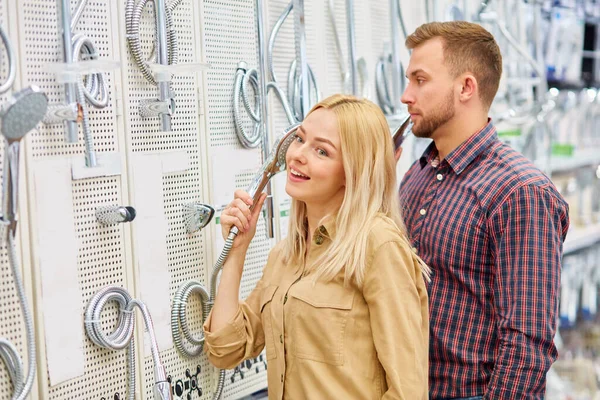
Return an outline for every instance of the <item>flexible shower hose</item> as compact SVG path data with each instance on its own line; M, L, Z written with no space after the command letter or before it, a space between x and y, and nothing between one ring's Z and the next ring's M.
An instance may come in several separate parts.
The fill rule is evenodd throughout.
M291 1L281 15L273 28L269 39L267 57L268 55L268 67L271 78L269 84L276 92L286 112L289 124L293 124L302 119L301 116L301 101L300 96L301 76L297 74L297 61L295 58L291 63L288 75L288 99L286 103L282 96L283 92L280 88L275 72L273 56L275 43L277 36L283 24L293 9L293 1ZM307 65L308 70L309 88L309 93L305 94L314 99L313 104L319 101L319 89L316 82L316 79L310 65Z
M144 58L140 38L140 27L141 17L144 9L149 0L141 0L136 3L136 0L127 0L126 7L126 37L129 48L135 63L137 65L145 79L156 87L157 83L147 62ZM178 43L176 33L173 22L172 13L182 0L175 0L167 4L165 11L166 18L168 65L177 64L178 60Z
M0 94L7 92L12 86L16 77L16 61L13 48L11 43L9 39L4 30L0 26L0 38L4 44L7 55L8 63L8 75L7 79L0 87Z
M12 400L24 400L32 389L36 371L36 359L33 320L28 305L20 273L13 235L9 233L8 235L7 248L9 260L13 275L16 289L18 297L22 310L25 326L27 342L28 364L28 369L27 377L24 376L24 367L17 350L13 344L4 339L0 339L0 356L8 368L10 378L13 383L14 390Z
M261 120L260 114L258 73L256 69L248 69L246 62L239 62L234 81L233 100L234 123L237 135L240 142L245 148L252 148L256 147L260 144L261 136L260 124ZM293 112L281 88L274 82L267 82L267 93L273 89L282 106L286 115L289 125L297 122ZM249 133L242 121L242 116L240 110L240 102L242 102L246 111L253 122L252 127L252 133ZM253 110L248 92L248 87L253 89L255 100L255 105Z
M234 240L237 235L237 231L229 234L222 251L212 271L210 282L210 295L206 290L198 281L190 281L179 288L173 301L173 307L171 317L171 325L173 337L176 346L181 353L189 357L193 357L199 355L202 351L205 339L204 335L197 339L193 337L189 331L186 315L186 305L190 295L195 292L200 293L202 302L203 314L202 323L211 311L216 297L217 285L218 277L229 254ZM221 398L225 383L225 370L219 370L219 376L216 389L212 399L217 400ZM196 346L189 349L183 344L182 334L191 344Z
M239 141L245 148L254 148L260 144L261 136L261 123L258 73L256 69L249 69L246 63L242 61L238 65L234 79L233 100L234 124ZM286 96L277 79L275 72L273 57L275 42L280 29L294 7L292 2L290 2L274 26L269 39L267 54L268 58L268 68L270 76L266 84L267 92L274 91L282 107L290 125L297 123L301 118L301 100L300 96L301 78L297 73L297 61L293 60L290 66L287 85L288 92ZM309 91L308 96L314 99L313 103L319 102L319 89L312 69L308 66ZM240 109L240 102L242 102L253 123L251 132L243 125ZM255 98L255 105L254 110L249 100L248 87L252 88Z
M98 73L85 76L84 80L77 83L77 102L81 106L82 114L82 127L86 149L86 153L88 160L88 166L96 166L96 158L93 141L93 136L90 128L87 102L98 109L103 109L108 105L109 99L107 84L102 73ZM94 60L99 57L94 44L91 39L83 34L80 33L73 36L72 45L73 59L78 60Z
M85 312L85 330L91 341L100 347L113 350L119 350L129 347L128 361L129 375L129 399L134 400L135 392L135 354L134 335L135 322L134 307L138 307L142 314L146 330L149 336L151 350L154 363L155 385L155 398L162 398L156 395L157 390L166 392L167 379L166 372L161 361L151 317L145 304L137 299L133 299L125 289L117 286L108 286L97 292L89 302ZM101 311L110 300L117 302L121 311L116 329L108 335L104 333L101 324Z

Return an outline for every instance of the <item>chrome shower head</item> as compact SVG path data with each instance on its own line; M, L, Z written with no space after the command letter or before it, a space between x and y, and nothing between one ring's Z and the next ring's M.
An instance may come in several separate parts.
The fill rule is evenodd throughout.
M32 86L22 90L17 93L4 105L0 114L1 123L0 130L2 134L9 142L21 139L39 123L44 117L46 113L48 104L47 96L36 86Z
M2 222L9 227L8 232L14 235L16 227L18 181L18 175L20 144L21 139L43 119L47 110L48 100L45 94L38 87L32 86L18 92L4 105L0 114L0 130L6 141L4 148L2 195Z
M411 119L409 115L396 130L394 134L393 133L394 151L396 151L400 147L408 135L412 132L412 128L413 124Z
M255 203L257 201L264 188L270 179L276 174L285 170L286 168L286 153L294 139L295 134L301 123L297 123L290 126L276 139L271 152L267 158L261 169L252 182L247 191L253 198Z

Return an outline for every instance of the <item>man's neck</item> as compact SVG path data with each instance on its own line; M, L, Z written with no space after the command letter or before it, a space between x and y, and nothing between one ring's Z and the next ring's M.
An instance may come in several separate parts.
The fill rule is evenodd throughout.
M432 136L439 154L439 159L443 161L449 154L472 136L483 129L488 124L488 117L483 113L478 115L464 116L455 116L452 120L447 122L444 126L439 128Z

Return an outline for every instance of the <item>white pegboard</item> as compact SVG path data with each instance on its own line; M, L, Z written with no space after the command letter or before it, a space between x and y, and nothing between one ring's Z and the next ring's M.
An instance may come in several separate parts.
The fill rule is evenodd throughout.
M206 61L213 67L207 73L207 122L210 150L220 150L228 148L241 149L234 129L232 107L234 75L239 61L246 61L251 68L256 68L258 64L257 45L256 11L254 0L236 0L218 1L206 0L203 6L203 31ZM261 220L254 240L249 250L244 269L240 296L246 298L262 274L262 270L273 241L266 239L264 224ZM266 387L266 372L262 368L257 372L255 368L247 370L242 379L240 372L228 371L226 378L226 384L223 395L223 399L237 399L262 388ZM243 172L249 167L242 165L237 165L236 187L241 188L247 187L255 173ZM218 164L211 167L213 179L219 175ZM220 227L213 223L214 235L220 235ZM218 197L213 193L213 201Z
M190 162L185 170L163 174L162 182L164 213L169 229L166 241L170 296L185 282L194 278L208 285L219 231L215 221L202 232L189 235L183 224L184 204L199 200L214 206L218 195L210 186L219 173L210 162L212 153L233 150L242 151L233 126L232 95L234 75L238 62L243 61L256 68L258 64L255 0L183 0L173 15L179 42L179 62L209 62L212 67L207 73L175 74L173 86L176 104L172 132L159 132L159 119L140 119L137 106L141 99L157 97L157 88L147 83L130 56L125 39L125 0L90 0L76 30L84 32L93 40L102 59L121 61L121 69L105 74L110 90L110 105L101 111L90 108L90 123L97 152L119 152L122 163L122 176L72 181L72 191L76 233L79 241L78 268L82 314L90 297L101 288L110 285L124 286L135 298L139 292L133 243L136 234L134 224L100 228L93 217L97 206L109 204L135 205L135 194L130 192L133 176L129 163L134 154L159 154L184 150ZM52 103L64 102L64 89L48 71L48 64L61 61L56 15L56 2L47 0L0 0L0 23L5 23L7 7L17 17L11 31L17 32L21 86L36 84L44 90ZM27 285L35 294L37 332L42 369L38 372L39 392L32 393L32 399L124 399L127 391L126 351L101 350L85 338L85 372L83 376L50 388L45 364L43 319L39 315L41 296L38 282L33 286L32 277L39 276L39 265L33 264ZM332 28L329 22L327 3L319 0L305 0L307 56L323 97L343 90ZM161 352L161 358L172 380L175 399L211 399L216 381L215 370L203 356L188 361L173 348ZM27 143L27 177L34 161L55 157L84 156L84 140L80 131L78 144L66 144L62 125L43 126L32 132ZM0 255L0 335L12 336L21 354L25 354L22 318L6 268L6 257L4 251ZM266 387L266 361L260 357L246 361L227 374L223 399L237 399ZM360 49L370 47L372 60L382 49L377 37L389 35L387 4L360 2L363 11L368 6L370 13L360 13L356 28ZM247 257L240 293L242 298L247 297L261 276L269 252L276 241L267 239L262 219ZM275 48L275 69L282 87L286 91L288 70L295 53L292 15L283 26ZM151 399L153 382L152 359L142 355L143 327L137 326L137 378L139 399ZM154 33L153 9L150 2L142 16L141 35L143 52L150 55ZM271 93L270 124L273 137L288 125L282 109ZM285 0L265 0L265 19L268 33L288 2ZM335 0L336 17L346 63L347 47L345 0ZM233 160L236 187L246 188L255 172ZM192 332L201 331L201 311L198 299L192 298L187 307ZM103 325L108 331L117 318L116 305L110 305L103 314ZM9 398L8 375L0 365L0 400ZM32 210L31 220L24 223L34 243L41 239L36 236L36 216ZM368 64L369 72L374 71L374 65ZM30 210L36 199L30 198Z
M193 279L206 283L206 237L204 232L188 235L184 225L185 204L203 200L200 139L202 132L200 121L199 97L202 93L201 82L196 73L175 74L173 79L176 107L172 120L172 132L161 132L158 118L142 119L138 112L139 100L158 97L158 89L144 79L139 69L134 63L129 52L126 48L124 54L125 65L123 89L127 130L128 151L132 153L158 154L173 151L184 151L189 159L189 169L163 175L163 194L164 212L169 229L166 239L168 270L170 276L169 291L171 299L181 284ZM189 399L206 398L210 394L211 368L204 356L190 360L181 356L175 349L161 351L161 359L174 384L175 398ZM197 30L198 8L192 0L183 0L173 12L174 27L177 33L180 63L201 62L201 48ZM147 55L151 54L155 33L153 4L149 2L143 13L140 25L141 50ZM139 368L143 373L141 393L145 399L153 398L154 375L152 357L137 356L144 359ZM201 309L198 300L193 298L187 308L190 329L194 332L201 331ZM125 1L121 1L121 16L124 17ZM196 375L197 368L201 368L201 373ZM138 345L139 355L143 348ZM121 46L127 46L122 39ZM177 386L177 382L181 382L182 386Z
M26 355L26 347L25 332L21 309L14 284L14 278L8 262L8 258L4 238L2 238L0 244L0 338L6 339L15 345L20 355ZM11 398L12 394L12 387L7 369L0 360L0 400L7 400ZM3 29L11 40L14 48L17 44L10 34L9 18L6 0L0 1L0 23ZM8 74L8 66L5 48L2 44L0 47L1 56L0 75L0 81L4 82ZM3 158L4 152L4 139L0 139L0 158ZM0 101L3 105L10 95L10 92L0 96ZM0 183L2 179L3 162L0 166Z

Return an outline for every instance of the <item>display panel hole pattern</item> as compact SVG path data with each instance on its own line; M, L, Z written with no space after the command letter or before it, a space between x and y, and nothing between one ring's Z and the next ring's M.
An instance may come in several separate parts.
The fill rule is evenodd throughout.
M26 70L26 83L38 85L48 96L50 104L65 104L64 86L57 84L54 74L48 72L48 63L62 62L61 47L57 30L57 13L56 2L35 0L19 1L19 12L22 12L24 25L21 31L24 35L24 64L21 69ZM114 8L109 0L90 0L74 32L86 34L94 43L100 59L113 60L114 54L111 45L111 12ZM84 143L81 123L77 143L69 144L64 139L64 129L62 124L45 125L40 123L39 133L32 132L31 149L34 158L49 156L84 155ZM114 105L114 83L113 72L103 74L108 84L110 100L107 107L99 110L89 106L90 126L94 141L94 147L97 152L108 151L116 151L117 141L115 136L116 124ZM71 0L71 7L75 7L76 1Z
M207 73L208 122L211 148L241 148L234 130L232 106L234 75L239 62L244 61L252 68L258 68L256 15L255 0L239 0L219 1L209 0L204 2L204 23L203 27L206 59L213 66ZM261 220L246 259L240 294L241 298L246 298L259 280L273 241L266 238L264 222ZM266 387L266 373L264 368L244 368L252 359L237 368L227 372L223 399L237 399ZM235 184L237 188L247 187L253 176L253 172L245 172L237 174ZM238 172L247 168L243 165L238 165ZM249 118L245 118L244 123L250 128ZM280 75L280 79L286 75Z
M158 97L158 89L146 81L128 51L127 53L127 81L124 85L127 97L128 134L132 152L137 153L159 153L173 151L185 151L190 159L189 169L184 172L171 173L163 175L163 192L164 210L169 229L166 241L169 273L171 277L169 288L171 299L182 283L195 279L205 283L205 236L203 232L188 235L184 226L184 204L202 200L199 139L201 132L199 121L199 81L196 74L174 74L173 79L176 107L172 120L172 132L161 132L159 118L142 119L138 112L139 100ZM195 374L193 381L188 376L188 385L203 390L210 384L211 376L203 371L210 371L205 355L191 360L179 355L175 348L161 352L161 360L175 384L186 379L186 372ZM192 0L181 1L173 14L174 26L177 33L180 63L200 62L200 47L194 33L194 9ZM140 25L141 46L144 54L151 54L155 36L154 10L149 1L144 11ZM144 357L143 379L144 385L143 391L145 400L153 398L154 373L152 357ZM188 307L188 321L191 330L197 334L201 331L201 306L194 298ZM201 393L197 390L183 393L183 400L189 394L194 400ZM198 366L202 372L196 375ZM178 399L178 390L173 395ZM122 8L127 3L122 0ZM141 352L143 346L137 346Z
M15 345L20 355L26 355L26 347L25 332L21 309L15 288L13 275L8 260L5 241L1 239L0 244L0 338L6 339ZM10 379L8 372L3 362L0 360L0 400L7 400L11 398L13 388ZM7 4L6 0L0 1L0 23L11 41L13 48L17 46L15 39L11 37L8 24L7 11ZM8 65L5 48L0 43L0 82L3 83L8 75ZM2 181L2 172L4 164L4 140L0 138L0 184ZM10 96L10 91L0 96L0 103L4 104Z
M73 180L72 187L75 227L79 245L78 258L78 275L82 298L81 311L83 315L88 300L100 289L109 285L125 286L124 232L122 227L102 227L97 224L94 211L98 206L122 203L120 177ZM56 2L24 1L19 3L24 65L26 83L39 85L47 94L51 103L55 104L64 101L64 87L56 83L54 75L47 72L47 63L62 61L57 31ZM49 399L90 399L113 398L115 393L123 392L126 385L126 352L115 352L98 348L84 334L85 369L82 377L51 387L47 378L47 394ZM84 33L90 37L102 59L115 59L111 44L113 5L108 1L89 1L75 31ZM34 160L57 156L84 155L83 135L80 128L78 144L67 144L64 140L64 130L62 125L41 125L38 131L33 133L28 150ZM100 111L89 107L90 123L96 152L117 151L116 122L113 98L114 94L114 83L112 73L105 73L110 95L109 105ZM103 326L108 329L118 316L116 304L105 308ZM37 322L42 321L38 310ZM77 1L71 1L71 7L75 5Z
M113 32L125 33L124 10L126 0L90 0L76 30L87 34L93 41L102 59L117 60L123 55L122 70L104 74L109 84L110 105L102 110L88 108L96 152L156 153L185 150L189 156L190 168L184 172L170 173L163 176L164 211L169 227L167 242L171 297L181 284L195 278L208 285L206 253L214 251L204 232L188 235L183 225L183 204L195 201L210 202L202 198L201 143L209 143L208 157L213 149L240 149L233 122L232 97L234 74L239 61L246 61L253 69L258 66L255 0L184 0L173 13L178 36L180 62L208 61L212 67L206 74L206 89L200 86L199 73L174 74L176 110L172 120L173 132L159 132L159 118L141 120L137 108L140 100L159 96L157 88L146 82L132 60L123 38ZM125 243L124 226L100 227L93 216L97 206L123 203L125 194L121 193L125 171L121 177L87 179L73 182L73 202L76 234L80 245L78 255L78 277L82 293L81 308L82 314L90 297L102 287L116 285L133 288L135 283L126 281L126 276L133 276L132 266L125 265L125 256L132 243ZM47 64L61 61L57 23L56 2L45 0L9 0L19 16L20 52L25 85L36 84L44 90L53 104L64 102L64 89L48 71ZM41 390L48 399L100 399L127 398L126 351L101 350L85 337L85 373L82 377ZM326 3L318 0L305 0L306 32L308 60L316 75L323 97L343 90L333 35L328 19ZM215 371L203 355L193 360L183 359L174 348L161 352L161 357L173 384L174 398L210 399L216 382ZM23 355L25 351L22 317L7 264L6 253L3 248L0 257L0 336L11 339ZM29 136L27 152L30 161L84 154L84 139L80 128L78 143L66 144L62 125L42 126ZM223 399L236 399L266 387L266 363L263 356L248 360L227 374ZM266 239L264 222L262 218L246 261L240 296L246 298L260 278L269 252L275 241ZM292 15L282 28L275 50L275 69L285 92L290 62L295 55ZM142 47L145 54L150 54L154 37L153 9L150 2L144 12L141 24ZM143 367L141 398L151 400L153 382L152 359L137 353ZM271 124L274 136L288 125L281 108L271 95ZM194 296L188 305L188 319L192 332L199 333L201 329L201 306ZM268 33L288 2L284 0L266 0ZM335 0L336 16L346 59L347 47L344 0ZM109 304L103 314L103 328L111 331L118 317L117 305ZM10 398L10 386L5 368L0 363L0 400ZM239 164L235 187L246 187L255 174ZM117 119L115 86L122 80L122 110L123 119ZM389 29L385 10L379 22L372 9L371 21L377 21L373 29ZM201 124L199 95L206 104L208 133ZM117 133L126 131L127 149L119 149ZM6 21L6 0L0 0L0 24ZM374 51L380 52L381 45L375 33L372 37ZM6 59L2 58L2 72L6 73ZM40 377L42 384L49 385L46 377ZM42 321L37 309L36 322ZM138 353L144 347L137 343ZM202 49L206 59L200 60Z

